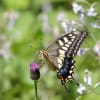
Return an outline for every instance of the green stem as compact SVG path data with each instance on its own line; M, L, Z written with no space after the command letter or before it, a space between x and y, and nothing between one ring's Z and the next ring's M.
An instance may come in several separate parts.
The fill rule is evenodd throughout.
M35 94L36 100L38 100L38 96L37 87L37 81L34 80L35 90Z

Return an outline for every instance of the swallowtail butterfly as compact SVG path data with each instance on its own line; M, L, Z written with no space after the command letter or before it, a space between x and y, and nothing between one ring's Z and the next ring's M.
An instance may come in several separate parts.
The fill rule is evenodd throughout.
M57 76L61 81L62 83L65 87L66 88L65 84L66 82L67 81L71 79L74 80L73 76L71 75L74 73L73 69L75 68L75 64L74 66L75 62L74 59L73 59L77 53L77 51L78 51L81 44L86 36L87 36L88 32L82 31L74 31L72 32L71 32L62 36L52 43L46 50L42 51L40 51L40 53L42 56L42 57L50 68L55 71L57 72Z

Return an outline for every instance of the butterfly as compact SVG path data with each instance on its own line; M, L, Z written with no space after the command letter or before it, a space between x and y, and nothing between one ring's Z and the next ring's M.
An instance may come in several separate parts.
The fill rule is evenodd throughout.
M73 76L72 75L74 72L75 65L75 61L74 58L77 53L77 50L78 52L80 46L85 38L88 34L88 32L84 31L73 31L71 32L70 32L62 36L57 39L50 45L48 47L46 50L40 51L41 56L42 54L42 59L44 59L44 60L50 68L54 71L56 71L57 75L57 76L61 81L61 82L65 87L66 88L65 84L66 82L66 81L70 80L74 80Z

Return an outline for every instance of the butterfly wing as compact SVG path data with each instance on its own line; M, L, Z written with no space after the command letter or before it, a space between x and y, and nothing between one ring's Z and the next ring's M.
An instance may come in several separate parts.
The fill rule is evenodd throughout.
M80 35L76 37L75 41L74 42L71 46L69 50L66 54L67 57L73 57L77 54L77 50L78 51L80 46L85 38L88 34L88 32L80 32Z
M75 54L78 49L79 45L78 44L79 38L81 38L81 34L80 31L75 31L77 32L72 32L64 35L59 38L48 47L46 51L47 51L48 55L48 58L50 62L54 67L55 65L55 69L60 69L63 65L64 60L65 58L71 56L69 57L74 57L71 55L75 55ZM75 52L74 48L77 49ZM74 46L78 45L77 46L77 47Z

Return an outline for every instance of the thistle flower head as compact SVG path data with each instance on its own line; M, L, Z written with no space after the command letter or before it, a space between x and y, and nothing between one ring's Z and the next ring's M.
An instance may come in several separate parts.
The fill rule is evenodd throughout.
M32 80L38 80L40 77L39 64L37 63L31 63L30 66L30 76Z

